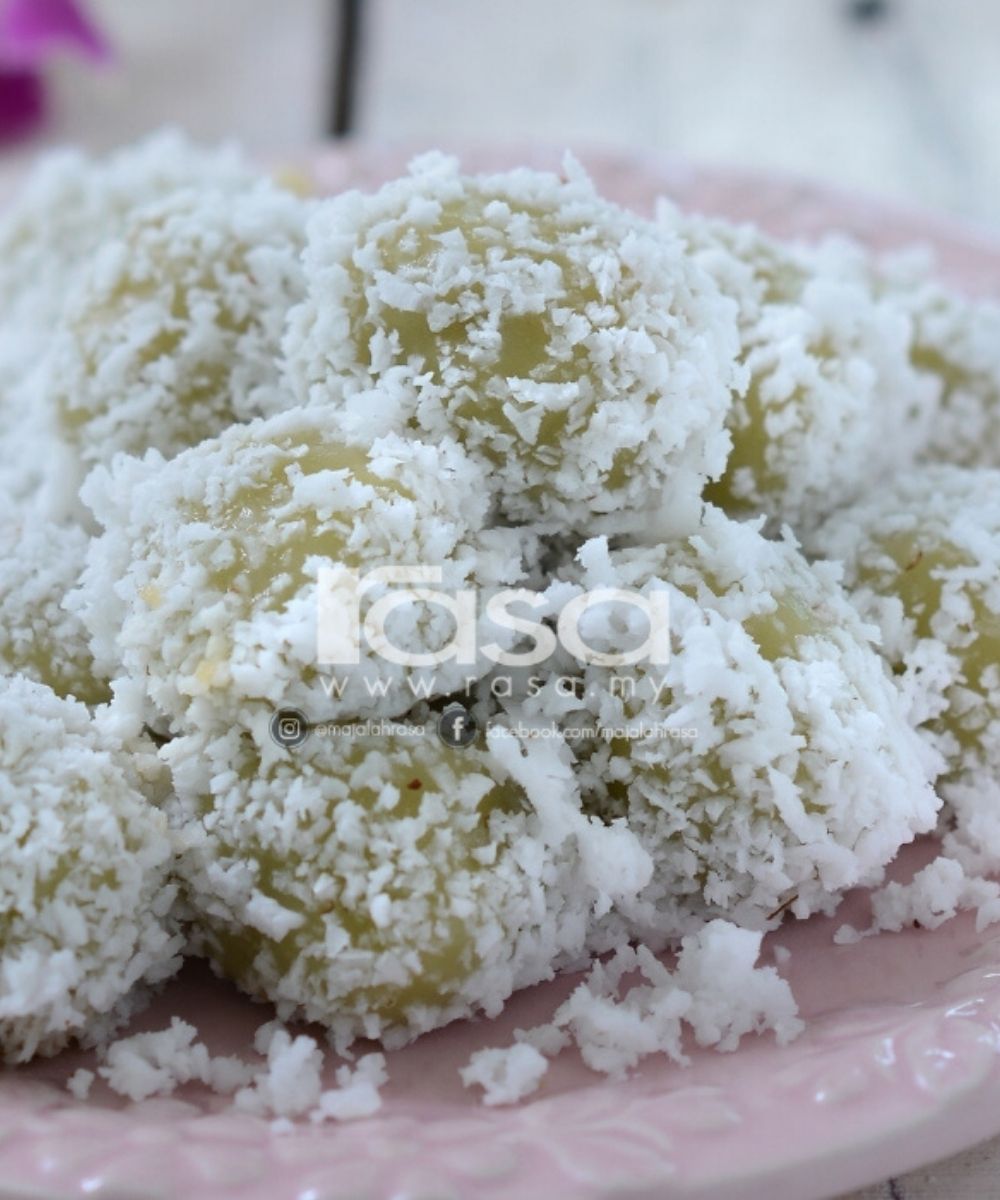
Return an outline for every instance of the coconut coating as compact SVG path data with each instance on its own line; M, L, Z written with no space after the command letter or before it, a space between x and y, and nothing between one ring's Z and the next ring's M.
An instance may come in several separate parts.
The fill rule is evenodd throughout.
M51 358L49 389L62 433L76 449L85 469L122 451L139 455L152 446L169 457L240 421L282 410L290 404L279 380L280 344L289 307L302 297L300 260L308 205L263 180L240 193L209 187L180 190L133 213L118 236L108 240L82 275L67 307Z
M79 581L85 561L90 538L78 527L65 527L29 518L0 523L0 673L21 674L52 688L59 696L72 696L88 704L98 704L111 698L107 678L94 669L88 634L79 617L67 611L62 602Z
M810 542L815 553L844 562L845 579L862 614L881 629L883 652L910 698L913 718L947 762L937 788L965 822L966 810L980 841L1000 849L1000 505L1000 471L937 465L920 468L832 518Z
M170 914L174 893L166 878L173 854L163 814L143 800L120 748L103 734L82 704L57 697L50 689L20 677L0 679L0 1057L7 1062L25 1062L37 1054L54 1054L71 1040L105 1033L127 1014L133 987L166 979L177 967L180 941L170 929Z
M44 394L32 380L18 385L0 382L0 492L5 498L7 515L28 517L34 513L63 512L60 507L51 508L42 497L44 487L51 473L49 467L53 460L58 461L62 452L62 447L46 417Z
M28 503L43 489L55 488L56 495L43 501L47 510L62 512L73 499L62 495L58 441L47 418L48 386L44 379L52 337L82 269L89 267L102 244L118 236L132 212L183 187L212 187L234 193L250 188L259 175L233 148L202 148L175 132L164 131L102 159L92 159L75 149L44 154L12 201L0 214L0 294L4 318L0 324L0 481L11 498ZM47 442L46 454L38 451Z
M96 470L82 493L105 531L92 545L80 592L72 601L90 630L96 659L109 673L143 680L154 706L179 730L226 730L234 721L266 738L266 724L277 707L298 707L312 721L339 714L405 713L419 696L457 690L478 667L449 656L455 628L451 614L439 604L406 603L383 623L390 645L405 652L441 655L441 663L420 667L391 658L370 635L358 638L355 664L331 654L334 665L320 673L318 634L320 568L351 570L357 583L353 602L349 585L323 593L337 602L331 626L346 634L357 629L372 603L394 591L390 582L372 582L373 568L423 566L440 576L431 589L440 593L495 587L521 577L522 548L531 541L515 530L480 530L488 510L478 471L456 445L431 446L387 437L368 450L331 439L328 412L300 409L244 426L237 426L166 463L156 455L118 461L111 471ZM492 632L480 616L478 645L486 645Z
M637 905L623 906L631 932L660 944L717 915L759 930L783 906L800 916L832 908L843 889L874 878L912 836L933 827L939 802L928 781L930 757L905 718L897 691L830 567L812 569L792 544L768 541L754 525L738 524L709 508L698 534L687 545L609 552L603 539L588 542L579 554L586 589L608 586L669 596L671 655L666 666L645 659L629 667L582 666L579 699L537 697L536 706L558 712L580 754L581 787L599 811L626 818L656 864L653 881ZM618 654L634 647L628 620L593 609L585 641L595 651Z
M342 1046L363 1035L398 1043L459 1016L498 1011L512 990L549 976L559 952L580 953L593 894L581 883L572 853L555 853L540 839L524 795L512 781L502 781L487 750L450 750L435 737L390 733L321 738L318 733L292 756L262 755L248 736L235 731L211 743L199 736L174 740L164 752L173 769L185 849L179 866L195 916L193 945L249 994L275 1002L281 1019L302 1018L324 1023Z
M342 402L356 427L408 430L431 441L454 436L484 468L504 514L512 521L541 520L572 529L644 529L656 504L670 512L696 499L707 477L722 471L728 446L723 426L737 344L733 309L691 259L676 234L656 227L599 198L576 164L567 162L566 179L526 169L495 176L464 176L453 159L432 155L415 161L408 176L385 186L373 197L351 192L321 206L312 217L306 254L307 300L294 312L286 345L289 376L302 403ZM387 386L393 405L373 404L366 391L377 381Z
M856 498L881 472L912 463L924 443L939 389L935 381L917 371L910 360L911 323L899 306L876 295L867 275L868 260L859 248L835 240L810 248L782 244L753 229L697 218L683 218L695 256L739 306L742 365L746 374L727 418L734 445L723 477L709 487L705 496L735 517L763 514L798 531L812 528L832 510Z
M974 300L960 295L934 277L932 265L913 255L904 255L879 263L875 272L876 285L888 299L910 318L912 330L910 353L914 366L939 385L940 401L923 455L928 462L944 462L967 466L1000 466L1000 304L992 300Z
M175 131L162 132L97 161L71 149L44 156L0 218L0 292L8 306L0 339L0 362L30 368L59 316L77 273L104 241L118 235L122 224L133 211L180 188L207 186L235 192L248 188L259 175L233 148L200 148Z

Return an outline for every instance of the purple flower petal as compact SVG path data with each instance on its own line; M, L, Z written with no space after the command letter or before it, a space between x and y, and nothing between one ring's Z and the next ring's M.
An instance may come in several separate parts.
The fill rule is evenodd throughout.
M0 68L0 142L12 141L28 135L34 131L44 118L46 109L44 88L40 75L30 70L8 70Z
M60 47L73 50L95 61L106 61L110 56L109 45L95 25L89 20L78 0L0 0L0 63L17 66L35 66Z

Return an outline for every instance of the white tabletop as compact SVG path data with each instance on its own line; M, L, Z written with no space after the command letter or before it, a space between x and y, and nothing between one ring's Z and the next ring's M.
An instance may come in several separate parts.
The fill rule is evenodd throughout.
M887 16L862 23L847 14L864 0L496 0L489 5L460 0L364 0L367 18L358 132L374 137L423 141L496 139L629 147L699 162L781 169L989 221L1000 221L1000 73L997 69L1000 5L991 0L882 0ZM107 147L170 120L208 137L236 133L263 149L297 148L323 134L329 106L335 0L175 0L168 4L89 0L120 49L118 67L100 76L67 62L56 69L57 106L51 136Z

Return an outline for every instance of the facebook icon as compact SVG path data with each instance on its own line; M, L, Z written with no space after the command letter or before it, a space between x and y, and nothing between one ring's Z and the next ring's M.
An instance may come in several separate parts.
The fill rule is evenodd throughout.
M441 715L438 724L438 734L442 741L451 748L466 748L472 744L478 734L478 723L472 714L460 704L452 704L447 707Z

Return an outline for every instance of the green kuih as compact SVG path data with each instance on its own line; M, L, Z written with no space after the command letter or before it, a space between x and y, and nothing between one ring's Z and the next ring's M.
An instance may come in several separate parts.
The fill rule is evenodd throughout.
M926 461L969 466L1000 466L1000 305L994 299L972 299L957 292L943 282L933 263L911 254L896 256L879 265L875 283L889 301L909 317L912 330L910 352L914 367L938 385L940 398L924 454Z
M912 719L943 757L945 766L936 786L957 815L959 831L983 852L1000 853L1000 488L1000 471L936 465L913 471L831 519L813 538L810 547L816 554L844 561L845 579L862 614L881 629L883 651L909 701Z
M139 208L158 203L179 190L218 190L232 197L251 188L260 175L233 147L202 148L174 131L165 131L103 158L94 159L74 149L44 155L0 214L0 294L3 298L3 320L0 324L0 487L15 501L32 499L44 492L46 507L57 514L81 517L75 495L81 468L78 460L65 461L50 412L54 399L50 354L64 314L85 274L91 273L107 244L115 242ZM102 349L122 355L125 330L116 328ZM134 343L138 323L134 319L127 336ZM160 412L157 417L170 423L170 415ZM151 445L157 434L147 429Z
M910 359L910 321L895 303L878 295L869 279L869 259L857 246L834 240L812 248L781 243L753 228L700 218L678 218L666 210L671 223L681 220L696 258L739 307L742 372L726 424L734 445L724 472L705 495L735 517L767 515L774 530L787 523L798 533L807 531L839 506L854 499L886 471L911 464L926 441L938 391L937 384L916 370Z
M84 470L121 452L140 454L153 447L169 457L239 422L288 408L288 397L280 382L280 345L288 310L302 295L301 255L308 205L264 180L235 195L225 189L180 190L131 214L115 237L109 239L81 273L53 346L50 390L62 433L76 450Z
M338 439L332 415L318 409L296 410L229 430L171 459L123 459L90 477L83 493L105 532L93 542L74 609L91 631L97 663L111 678L126 675L141 681L157 711L177 731L223 731L235 723L263 737L275 708L298 707L310 717L403 714L421 697L460 689L470 674L485 674L488 662L459 662L447 653L455 635L455 620L442 606L414 601L384 621L393 654L383 652L360 628L372 602L393 592L394 584L370 576L375 569L433 571L432 594L475 592L479 598L521 578L533 538L516 529L483 529L490 507L477 470L457 444L428 445L391 436L361 448ZM320 611L328 627L345 634L344 655L320 658ZM476 613L478 647L493 637L482 605ZM320 592L321 570L344 573ZM407 656L444 655L422 667ZM346 634L356 633L353 663Z
M51 687L59 696L71 696L90 705L101 703L111 698L107 676L95 668L88 633L79 617L68 611L63 603L80 580L90 539L82 529L27 517L0 523L0 674L20 674Z
M305 261L307 298L292 314L286 348L289 377L301 404L343 405L346 419L368 432L391 431L431 440L456 438L478 463L507 520L540 521L577 532L610 529L647 530L652 520L676 521L699 495L707 477L722 470L728 445L723 428L737 348L734 310L688 253L676 232L654 226L601 199L577 164L568 161L565 178L526 169L490 176L463 175L454 160L431 154L414 162L409 176L386 185L373 197L351 192L317 208L310 225Z
M71 1041L99 1042L125 1021L136 1004L136 985L152 985L170 977L178 967L181 943L170 917L176 890L168 881L173 851L164 815L144 798L136 763L95 722L84 705L58 697L48 688L20 677L0 678L0 1061L25 1062L37 1054L54 1054Z
M175 740L166 751L175 781L184 849L180 869L195 916L195 947L248 993L276 1004L281 1018L321 1021L344 1046L358 1037L378 1037L392 1045L475 1011L496 1014L513 989L548 977L560 952L580 953L591 896L570 853L547 850L525 796L514 782L503 780L487 750L450 750L435 738L380 735L311 739L292 753L256 748L249 736L232 733L213 742L197 736Z
M610 551L603 538L589 542L580 550L578 582L588 590L607 585L643 596L669 598L670 660L659 664L647 655L631 666L589 665L582 669L576 705L543 691L534 702L536 710L555 714L579 750L581 787L589 804L609 818L624 816L657 865L652 882L636 903L622 906L628 933L660 946L717 915L758 930L787 908L797 916L831 910L844 889L876 879L902 845L934 825L939 802L927 779L929 755L908 725L892 681L831 569L812 569L793 545L766 540L757 529L709 509L688 545ZM587 644L595 651L619 656L633 648L635 620L628 620L631 604L594 607L587 625ZM585 738L587 729L612 730L614 737Z

